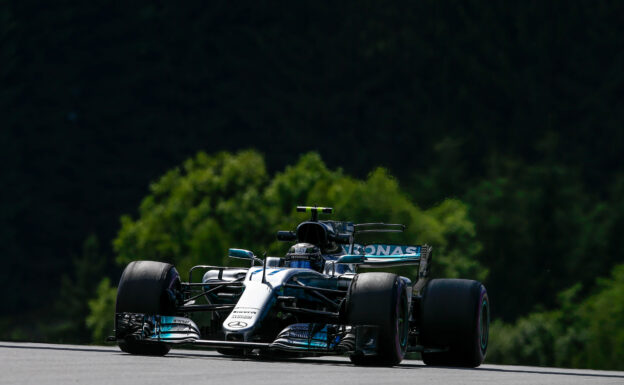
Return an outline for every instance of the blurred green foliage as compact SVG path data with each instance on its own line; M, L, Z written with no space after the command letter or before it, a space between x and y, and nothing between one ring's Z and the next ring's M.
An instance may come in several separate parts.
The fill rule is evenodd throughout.
M297 163L270 178L267 174L263 157L259 153L250 150L234 154L222 153L212 156L201 153L183 163L182 167L171 170L150 186L150 194L141 202L138 219L122 216L120 232L114 242L118 265L124 265L135 259L150 259L174 263L182 273L195 264L228 263L227 247L239 247L254 250L258 255L265 251L276 254L284 253L288 245L276 240L275 232L280 229L294 229L306 216L294 210L297 205L321 205L335 207L335 214L330 218L359 222L375 220L390 223L403 223L407 225L403 241L413 243L428 243L435 246L435 257L441 274L452 276L468 276L483 280L488 272L473 257L480 250L473 223L469 220L467 207L458 200L447 200L427 210L422 210L400 189L398 181L382 168L373 170L366 179L360 180L347 176L340 170L329 170L317 154L309 153L302 156Z
M93 341L91 332L84 320L90 312L89 302L95 295L99 283L106 274L104 267L107 262L107 256L102 252L98 238L94 235L89 235L82 245L82 254L72 256L72 269L61 276L61 289L56 299L36 311L15 317L0 318L0 338L21 341L34 341L64 343L83 343Z
M88 302L93 296L104 273L104 267L107 258L101 253L98 239L95 235L91 235L84 241L82 255L73 258L74 271L63 275L59 297L54 303L55 309L54 313L62 316L54 322L50 322L51 329L45 333L63 342L79 342L91 339L91 334L85 323L85 318L90 309Z
M622 370L624 353L624 264L614 266L610 277L598 279L596 289L587 296L583 293L582 286L578 284L559 294L560 309L555 310L531 313L512 324L497 321L492 324L490 339L491 343L486 362L506 364L574 367L585 368Z
M233 246L277 254L284 253L286 245L274 240L274 230L291 229L305 217L293 209L298 204L316 204L336 207L336 219L359 221L376 220L409 225L405 236L412 243L434 244L434 276L465 277L489 281L496 288L507 285L507 292L524 293L505 302L504 292L490 290L494 306L515 311L519 308L534 309L535 305L555 309L534 312L510 324L497 319L492 325L491 346L487 361L498 363L621 369L624 314L624 264L614 267L611 278L595 281L594 277L616 260L605 253L616 244L622 211L604 212L606 206L617 206L622 182L616 179L608 202L590 201L578 183L577 175L563 166L543 165L526 168L508 160L500 164L489 179L467 189L465 197L471 207L456 199L447 199L425 210L418 207L384 168L375 169L363 181L346 175L340 170L329 170L316 153L304 154L298 162L272 177L268 176L262 155L254 151L244 151L236 154L222 153L212 156L201 153L165 175L150 186L151 193L141 203L138 219L122 216L122 226L114 243L120 266L136 259L153 259L175 263L183 272L196 263L227 264L232 262L225 257L227 248ZM577 283L556 295L551 291L570 282L570 276L575 276ZM554 236L554 229L563 230L571 237L567 241ZM102 324L92 324L94 335L103 335ZM479 239L489 243L489 253L485 255ZM89 319L107 313L96 308ZM107 286L100 296L107 297L112 289ZM487 266L498 274L489 278ZM605 255L598 262L592 255ZM469 211L476 220L476 225L469 218Z
M557 293L578 282L590 287L597 277L607 275L614 264L622 260L622 249L618 249L618 245L623 246L620 235L623 228L624 212L620 197L622 190L614 183L610 184L616 189L603 198L590 193L583 187L577 171L559 164L546 162L530 166L507 159L491 161L493 168L487 177L472 186L466 187L463 199L470 208L470 217L475 223L479 239L486 247L478 255L478 260L492 271L487 283L496 306L495 315L509 321L532 310L537 305L551 308L557 305ZM512 292L514 300L507 300Z
M473 257L480 249L472 222L468 219L466 206L457 200L447 200L427 210L421 210L401 189L397 180L381 168L372 171L364 181L345 176L341 170L329 170L317 154L309 153L302 156L297 163L270 178L267 174L263 157L255 151L243 151L236 154L220 153L213 156L201 153L186 161L181 167L171 170L150 186L150 194L141 202L138 218L122 216L120 232L114 242L118 265L124 266L131 261L139 259L164 261L174 264L183 275L195 264L231 264L235 261L227 257L227 247L248 248L260 255L265 251L277 255L283 255L289 245L276 241L275 234L278 229L292 229L308 215L295 212L296 205L309 205L332 206L335 210L334 219L361 222L378 221L407 224L407 230L401 237L404 243L414 244L427 243L434 246L435 272L441 276L484 279L488 272ZM109 301L111 291L107 277L99 286L97 300L89 302L91 310L88 322L96 339L105 334L109 323L104 321L98 322L100 316L110 321L114 303Z
M558 306L557 293L579 282L588 289L594 287L596 277L608 275L615 264L624 262L624 206L621 197L624 192L624 175L619 171L599 185L587 184L584 180L583 169L563 163L558 150L565 135L545 131L535 144L536 161L529 163L517 157L495 151L482 159L486 169L479 175L465 175L460 152L465 148L464 139L448 137L437 144L431 167L428 172L415 174L407 185L407 191L418 202L433 204L439 200L441 191L452 191L467 207L482 247L475 258L490 271L486 283L494 306L492 310L494 317L510 322L539 308L553 309Z
M92 341L97 344L101 344L105 341L106 337L112 335L114 320L115 303L117 292L116 286L111 287L109 278L104 278L97 287L94 298L88 301L89 313L85 321L87 326L92 332Z

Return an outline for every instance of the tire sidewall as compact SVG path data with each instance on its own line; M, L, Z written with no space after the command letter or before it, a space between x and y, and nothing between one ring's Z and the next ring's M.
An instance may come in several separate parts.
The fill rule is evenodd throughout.
M351 360L358 365L377 366L391 366L400 363L406 353L409 328L409 320L410 312L406 282L399 275L388 273L361 273L354 278L345 302L346 306L345 323L352 325L375 325L379 327L377 335L377 354L370 356L364 356L358 353L351 356ZM381 286L374 281L381 279L385 282Z
M476 355L479 359L478 364L482 363L486 357L489 340L490 303L487 292L484 286L480 284L479 291L479 298L477 312L476 311L475 329L476 329L474 334L476 339L475 343Z
M478 281L459 279L436 279L430 281L426 286L421 304L420 319L420 341L425 348L444 348L448 350L439 352L422 352L422 357L427 365L446 366L475 367L480 365L484 361L488 346L489 330L490 303L486 288Z
M404 281L397 276L397 283L395 283L395 310L393 315L394 335L394 349L399 360L402 360L405 355L407 348L407 344L409 329L409 305L407 302L406 286ZM401 342L401 329L403 329L404 336L404 340ZM400 325L401 312L403 317L403 325Z

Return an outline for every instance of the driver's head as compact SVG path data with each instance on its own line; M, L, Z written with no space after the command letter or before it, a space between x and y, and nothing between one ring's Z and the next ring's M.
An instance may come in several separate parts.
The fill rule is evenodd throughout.
M286 260L286 266L300 268L308 268L321 271L323 267L323 259L319 247L309 243L298 243L291 247L286 255L285 262Z

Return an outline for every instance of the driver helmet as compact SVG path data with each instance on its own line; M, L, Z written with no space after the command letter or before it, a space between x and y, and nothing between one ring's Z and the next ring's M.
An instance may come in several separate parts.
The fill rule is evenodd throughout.
M323 260L320 248L310 243L298 243L291 247L286 255L285 261L286 261L285 266L297 268L309 268L317 271L321 271L323 267Z

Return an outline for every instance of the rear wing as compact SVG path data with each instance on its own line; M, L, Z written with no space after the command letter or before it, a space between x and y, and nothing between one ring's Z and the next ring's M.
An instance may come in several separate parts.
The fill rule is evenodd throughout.
M353 264L358 267L367 268L377 268L403 266L414 265L418 265L418 276L413 288L414 292L419 293L425 285L428 279L430 261L432 254L432 247L428 245L405 246L397 245L384 245L380 244L364 245L350 244L351 252L341 256L335 263ZM357 251L354 255L353 251Z
M338 259L337 263L352 264L358 265L358 267L384 267L413 265L419 265L423 263L428 263L431 253L433 247L426 245L409 246L399 245L391 245L377 244L363 245L354 244L342 247L345 249L349 248L351 252L347 252Z

